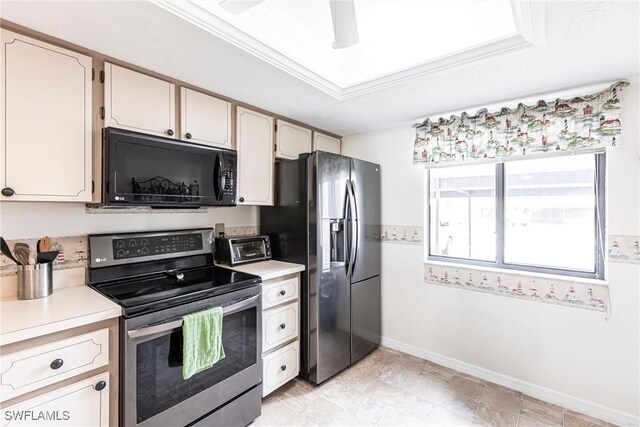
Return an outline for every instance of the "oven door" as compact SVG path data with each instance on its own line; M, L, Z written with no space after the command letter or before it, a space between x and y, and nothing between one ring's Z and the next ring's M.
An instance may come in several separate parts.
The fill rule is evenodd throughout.
M122 349L120 408L121 426L181 426L186 425L217 409L234 398L259 385L262 377L261 340L261 304L260 285L250 288L129 319L123 319L121 329ZM194 375L185 381L182 377L182 343L181 316L210 308L221 305L224 311L222 339L226 357L208 369Z

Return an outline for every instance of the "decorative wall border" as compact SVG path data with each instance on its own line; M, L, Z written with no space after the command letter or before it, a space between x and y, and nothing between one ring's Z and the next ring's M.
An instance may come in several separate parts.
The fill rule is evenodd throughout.
M53 244L52 250L56 250L60 252L53 264L53 270L59 270L87 266L88 250L88 241L87 236L69 236L65 237L56 237L52 238ZM16 264L4 255L0 255L0 277L16 275ZM16 242L21 242L29 245L31 253L35 258L37 252L36 249L38 239L16 239L12 240L7 240L8 245L12 250Z
M616 263L623 263L640 264L640 236L634 235L608 235L608 250L607 248L608 261ZM424 244L424 229L422 226L400 225L381 225L378 238L384 243L420 245ZM375 233L370 233L372 238L376 238Z
M253 236L258 234L258 226L241 226L237 227L225 227L225 235L230 236Z
M391 225L381 225L380 229L379 238L383 243L405 244L414 245L422 245L424 238L424 231L422 226Z
M580 280L548 278L543 275L540 276L487 270L479 268L433 263L425 263L424 283L432 284L540 302L606 312L609 306L609 294L607 284ZM628 235L610 235L608 239L608 261L614 263L640 264L640 236ZM423 246L424 242L424 229L420 226L398 225L381 225L378 239L383 243ZM373 238L375 233L370 233Z
M53 237L53 250L59 250L60 253L54 262L53 269L60 270L88 266L88 236L67 236L65 237ZM249 226L227 227L226 230L227 235L239 236L256 235L258 232L258 226ZM0 277L12 276L16 274L16 265L8 258L0 254ZM13 239L6 241L12 250L16 242L20 242L28 244L34 257L36 253L36 247L38 239Z
M640 264L640 236L620 235L609 235L608 253L609 261L617 263L623 263Z
M427 283L511 297L533 301L607 312L609 304L608 286L605 284L582 282L571 280L553 279L542 276L535 276L476 269L445 265L425 263L424 282Z

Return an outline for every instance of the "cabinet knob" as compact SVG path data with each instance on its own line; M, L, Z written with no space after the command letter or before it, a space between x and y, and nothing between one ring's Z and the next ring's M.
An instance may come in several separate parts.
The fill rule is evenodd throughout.
M170 136L173 136L174 135L174 131L172 129L168 129L167 131L166 129L166 134Z
M239 202L242 202L240 203L244 202L245 199L242 197L240 197L239 200Z
M50 368L55 370L60 368L62 367L64 363L62 359L56 359L50 363Z
M286 292L284 289L280 291L280 295L283 296L287 293Z
M4 187L0 192L3 196L8 197L14 196L15 192L12 188L8 187Z
M96 391L100 391L104 389L106 386L106 382L104 381L98 381L100 382L96 383L94 387Z
M286 365L282 365L281 368L282 371L285 371L287 367Z
M280 324L280 328L283 329L287 328L286 327L286 325L287 324L284 323Z
M189 133L186 133L185 136L186 139L191 139L192 137L193 136Z

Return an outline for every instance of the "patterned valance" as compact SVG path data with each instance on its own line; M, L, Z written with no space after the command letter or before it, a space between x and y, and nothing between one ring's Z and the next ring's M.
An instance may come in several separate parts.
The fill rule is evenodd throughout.
M569 99L557 99L553 101L540 100L534 105L518 104L515 109L504 107L499 111L493 112L483 109L474 114L464 113L435 121L428 118L413 126L416 130L413 159L415 164L424 164L427 168L476 162L499 162L511 159L573 153L602 151L607 146L614 146L619 142L621 130L619 91L629 84L625 81L620 81L597 93Z

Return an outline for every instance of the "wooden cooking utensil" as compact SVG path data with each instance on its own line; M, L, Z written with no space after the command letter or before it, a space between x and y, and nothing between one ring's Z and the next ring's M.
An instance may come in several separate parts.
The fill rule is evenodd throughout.
M53 243L51 239L47 236L44 237L38 241L38 246L37 248L39 252L45 252L50 251Z

